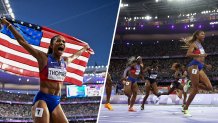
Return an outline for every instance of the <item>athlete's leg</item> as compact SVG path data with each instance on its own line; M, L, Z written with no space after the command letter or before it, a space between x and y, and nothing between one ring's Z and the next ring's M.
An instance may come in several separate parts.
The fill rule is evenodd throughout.
M49 123L50 121L50 117L49 110L48 110L46 102L42 100L38 100L32 107L31 111L33 120L34 123Z

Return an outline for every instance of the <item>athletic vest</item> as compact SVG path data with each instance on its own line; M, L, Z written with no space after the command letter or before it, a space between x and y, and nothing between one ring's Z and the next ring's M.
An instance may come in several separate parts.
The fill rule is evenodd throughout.
M60 62L57 61L53 56L49 54L48 57L47 65L44 67L42 71L41 70L39 74L40 76L40 80L43 81L59 82L63 82L66 76L67 71L66 70L66 64L63 58L62 58Z
M153 69L152 69L148 71L148 78L151 79L156 79L158 75L158 71L157 71Z
M205 51L202 45L200 45L202 44L197 41L193 42L197 45L198 49L194 50L193 53L196 54L205 54Z
M140 66L141 65L137 65L133 67L131 67L130 72L130 73L135 75L139 75L141 71Z

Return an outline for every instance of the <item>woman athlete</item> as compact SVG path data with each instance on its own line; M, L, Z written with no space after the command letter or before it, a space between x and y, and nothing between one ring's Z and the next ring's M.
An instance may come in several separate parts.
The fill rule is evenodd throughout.
M106 87L106 99L105 108L106 108L111 111L113 110L113 109L110 103L110 99L112 90L112 80L110 74L108 73L107 75L105 89Z
M193 58L193 59L188 65L188 73L191 80L192 88L192 89L189 96L185 106L184 107L184 115L187 116L191 116L191 115L188 110L189 106L197 93L198 93L198 90L201 89L205 90L210 91L213 89L210 81L207 76L203 70L203 66L205 65L208 69L211 69L212 66L211 65L207 65L204 63L207 55L204 50L201 43L203 42L205 37L205 33L203 31L199 30L197 30L193 35L191 39L186 42L189 46L186 56L189 57Z
M68 123L68 121L62 109L60 104L61 92L61 88L66 75L66 69L67 65L77 58L85 51L90 47L88 45L84 46L81 50L69 57L64 57L62 56L64 52L65 46L65 38L60 35L55 36L51 39L49 48L47 54L39 50L33 48L19 33L12 25L12 24L5 19L4 18L0 20L2 24L7 26L7 28L11 31L18 42L22 47L28 51L31 55L37 59L39 67L40 83L40 89L39 91L34 98L32 109L31 111L33 120L34 123ZM56 74L57 72L61 74Z
M127 94L128 99L128 103L129 107L128 111L132 112L136 112L136 111L133 107L134 104L136 99L137 95L138 88L137 81L139 81L140 76L142 67L143 66L141 57L138 57L136 60L135 57L131 57L128 61L127 67L124 72L123 77L122 83L124 84L124 92L126 96Z
M146 94L143 99L141 106L141 110L144 110L144 105L150 93L151 90L152 92L152 93L158 97L161 95L158 93L157 81L156 79L158 75L158 66L152 65L148 67L143 70L144 75L146 72L147 74L147 76L145 78L145 88Z
M182 93L184 96L183 103L183 107L186 103L187 94L188 93L184 92L183 88L186 80L187 78L187 72L185 70L184 66L182 66L182 65L178 63L174 63L171 68L174 72L173 77L174 77L174 81L171 83L170 88L168 91L169 92L164 92L160 95L168 95L170 94L177 89L180 91L177 94L180 99L182 98Z

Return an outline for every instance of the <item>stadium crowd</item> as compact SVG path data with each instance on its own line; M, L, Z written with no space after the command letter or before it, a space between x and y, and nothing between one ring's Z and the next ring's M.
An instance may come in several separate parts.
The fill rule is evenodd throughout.
M159 67L159 71L157 80L160 87L165 87L170 85L170 80L174 79L173 78L172 70L170 69L173 63L177 62L187 66L188 64L191 60L190 58L185 57L187 50L187 45L183 42L176 40L171 40L169 41L142 41L144 42L136 41L115 41L110 62L109 71L113 80L116 90L117 94L123 94L122 89L122 85L120 82L121 79L125 68L126 68L127 59L132 56L142 56L143 60L143 63L145 67L153 64L154 65ZM210 70L204 68L211 81L215 90L206 93L217 93L218 91L218 81L217 83L218 77L218 42L215 40L218 39L218 36L209 36L211 37L206 37L204 43L203 43L205 50L208 55L206 59L206 64L208 64L212 65L212 69ZM144 94L144 85L142 81L141 80L141 84L139 81L139 89L138 93L140 94ZM201 91L199 92L201 93L205 93L207 92Z
M14 104L0 103L0 117L6 117L27 118L31 118L31 106L33 105L23 104ZM92 115L96 115L98 114L99 104L93 104L89 103L87 104L70 104L62 105L62 107L67 117L71 117L77 115L88 116Z

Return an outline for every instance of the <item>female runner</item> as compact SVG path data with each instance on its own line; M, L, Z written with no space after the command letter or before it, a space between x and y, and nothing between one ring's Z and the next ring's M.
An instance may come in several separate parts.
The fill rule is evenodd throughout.
M33 122L36 123L68 123L68 121L62 109L60 104L61 92L61 88L66 75L66 69L67 65L77 58L85 51L89 48L89 45L85 46L80 50L76 53L69 57L64 57L62 56L64 52L65 46L65 38L60 35L55 36L51 39L49 48L47 54L43 52L32 47L13 26L13 25L4 18L2 18L1 21L2 24L7 26L7 28L11 31L18 42L22 47L28 51L31 55L37 59L39 68L40 85L40 89L39 91L34 98L32 109L31 113L32 113Z

